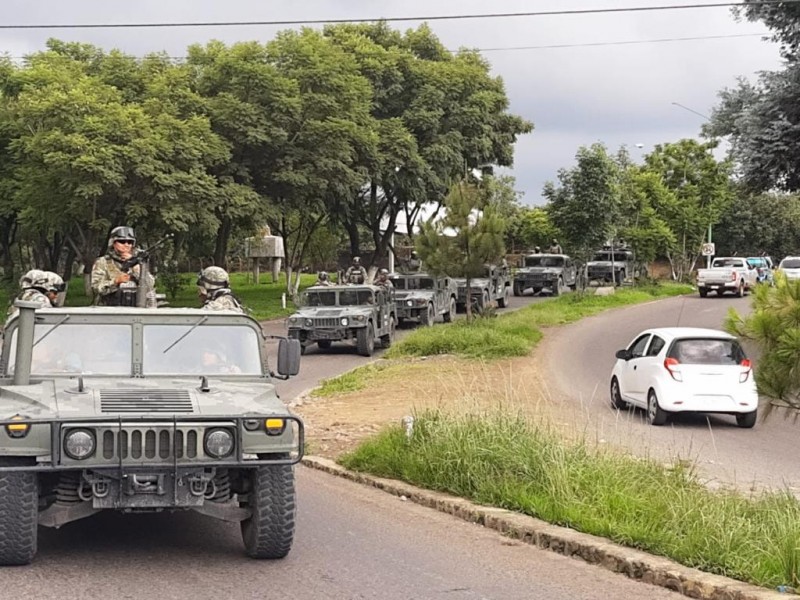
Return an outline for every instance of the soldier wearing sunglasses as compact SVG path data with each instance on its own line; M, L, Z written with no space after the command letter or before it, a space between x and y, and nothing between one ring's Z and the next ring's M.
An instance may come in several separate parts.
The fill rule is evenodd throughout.
M113 229L110 234L106 254L95 261L92 271L91 284L97 302L102 305L111 306L136 306L136 288L141 284L152 290L154 286L154 278L148 273L145 282L140 282L139 277L141 268L139 264L131 266L130 262L136 255L138 251L134 231L131 227L120 226Z

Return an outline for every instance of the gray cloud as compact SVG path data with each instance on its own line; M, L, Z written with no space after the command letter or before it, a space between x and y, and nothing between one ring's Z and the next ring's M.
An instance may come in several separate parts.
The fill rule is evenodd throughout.
M720 89L734 85L738 76L752 77L755 72L779 67L778 48L755 37L737 38L650 44L485 52L494 72L505 80L513 111L535 122L536 130L518 142L513 174L528 203L540 204L543 182L556 179L557 169L570 166L578 146L601 141L614 150L625 143L636 157L635 143L645 144L645 152L655 144L697 136L703 118L670 104L675 101L708 115ZM157 0L141 0L125 3L102 0L65 0L57 3L33 0L4 0L4 23L134 22L326 19L570 9L617 6L608 0L497 0L489 5L481 0L463 0L457 3L440 0L310 0L292 3L266 2L254 0ZM557 17L431 22L431 26L448 47L490 48L759 33L766 31L761 24L737 23L727 9L714 9ZM163 50L174 56L183 56L188 45L218 39L228 42L256 39L265 41L273 37L278 27L124 30L0 30L0 50L17 57L41 49L48 37L93 43L106 48L116 47L136 55ZM629 5L661 5L663 0L632 0ZM402 30L419 24L413 22L396 24Z

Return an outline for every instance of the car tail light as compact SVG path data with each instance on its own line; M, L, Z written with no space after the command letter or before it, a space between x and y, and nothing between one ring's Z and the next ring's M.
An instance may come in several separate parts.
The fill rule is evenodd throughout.
M740 374L739 378L739 382L743 383L747 381L752 370L752 362L748 359L743 359L739 365L744 369Z
M678 368L680 364L678 360L674 358L666 358L664 361L664 365L665 369L669 372L673 379L677 381L682 382L682 376Z
M737 271L732 271L730 280L735 282L738 276L736 272Z

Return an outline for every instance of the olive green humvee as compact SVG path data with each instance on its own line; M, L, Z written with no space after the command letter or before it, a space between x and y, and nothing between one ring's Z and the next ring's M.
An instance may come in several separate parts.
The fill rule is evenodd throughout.
M308 287L303 293L298 311L289 317L286 322L289 337L300 342L303 354L308 346L315 343L322 350L328 350L334 341L355 342L358 353L364 356L372 356L377 339L383 348L389 348L393 340L397 322L394 289L368 284L343 284L337 285Z
M228 521L239 522L247 555L256 558L282 558L290 551L294 533L295 496L293 466L303 457L303 423L279 400L272 377L286 378L299 370L300 350L295 341L279 340L277 376L268 369L261 328L254 319L236 312L170 308L102 307L36 309L35 304L17 301L18 312L6 322L0 358L0 565L24 564L32 561L37 549L37 525L56 527L107 509L129 513L190 510Z

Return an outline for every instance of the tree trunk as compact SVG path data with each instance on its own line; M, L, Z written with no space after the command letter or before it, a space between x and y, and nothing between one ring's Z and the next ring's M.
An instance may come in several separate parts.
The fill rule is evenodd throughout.
M226 268L226 263L227 251L232 228L232 220L228 217L222 217L220 223L217 233L214 254L214 264Z

